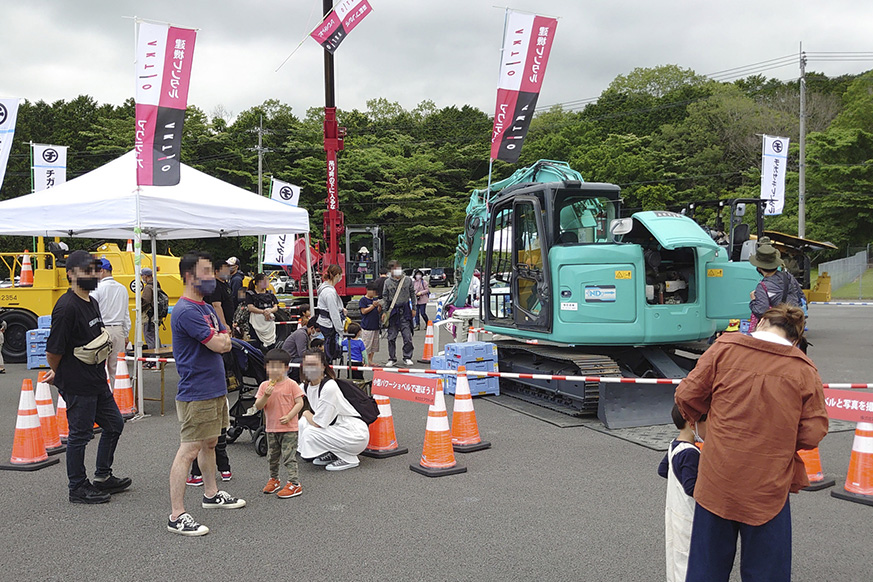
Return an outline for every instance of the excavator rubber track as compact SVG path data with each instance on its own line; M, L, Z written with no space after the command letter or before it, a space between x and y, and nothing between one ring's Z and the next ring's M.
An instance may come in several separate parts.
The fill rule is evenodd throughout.
M578 351L574 348L540 345L525 345L512 341L496 341L500 372L559 375L615 377L623 376L618 363L607 355ZM596 415L598 410L599 382L578 382L559 380L511 379L501 378L501 392L514 397L554 410L575 416Z

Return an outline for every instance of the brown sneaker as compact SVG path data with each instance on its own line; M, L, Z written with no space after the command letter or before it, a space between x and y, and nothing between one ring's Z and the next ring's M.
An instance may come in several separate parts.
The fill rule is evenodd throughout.
M271 494L279 491L281 487L281 483L279 479L275 478L271 478L263 489L263 494Z
M289 481L282 490L277 493L277 497L285 499L301 495L302 493L302 488L299 484L295 484Z

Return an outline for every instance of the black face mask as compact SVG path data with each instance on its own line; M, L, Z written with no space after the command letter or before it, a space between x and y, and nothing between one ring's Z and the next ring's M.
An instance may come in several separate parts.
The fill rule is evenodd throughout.
M98 285L98 277L78 277L76 283L82 290L90 292L96 289Z

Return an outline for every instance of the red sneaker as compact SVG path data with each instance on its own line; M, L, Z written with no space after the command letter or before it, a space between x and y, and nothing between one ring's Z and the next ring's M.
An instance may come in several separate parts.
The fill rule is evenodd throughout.
M271 478L263 489L263 493L268 494L274 493L280 490L281 486L280 480L276 478Z
M227 481L231 480L232 476L232 472L230 470L226 471L220 471L221 480L223 481Z
M301 495L302 493L302 488L299 484L295 484L289 481L277 494L277 497L285 499Z
M198 487L203 486L203 480L202 476L198 475L189 475L186 481L186 485L194 487Z

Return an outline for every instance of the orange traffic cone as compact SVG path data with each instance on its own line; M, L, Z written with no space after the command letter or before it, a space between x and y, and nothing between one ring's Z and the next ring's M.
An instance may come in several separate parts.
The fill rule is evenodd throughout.
M482 441L480 437L471 394L465 366L460 366L457 374L452 421L452 444L455 452L467 453L490 448L490 442Z
M822 468L819 449L816 448L811 450L798 450L797 452L803 461L805 466L810 485L804 488L805 491L816 491L830 487L835 485L835 479L824 476Z
M434 336L433 321L428 321L425 341L422 358L418 360L421 363L430 363L431 360L434 354L434 345L433 347Z
M57 454L65 451L66 447L62 444L59 433L57 420L53 403L51 391L49 386L44 380L45 372L40 372L38 378L35 400L42 431L43 438L46 451L49 455Z
M132 239L127 239L126 252L134 252Z
M43 440L41 427L31 379L24 379L22 385L17 420L11 459L9 464L0 464L0 469L8 470L31 471L52 465L59 462L57 457L49 458L46 452Z
M473 328L471 326L468 331L467 342L476 342L477 340L477 335Z
M446 407L441 383L436 393L434 404L429 407L425 438L421 459L418 465L411 464L410 469L421 474L431 477L444 476L467 472L467 468L457 465L452 447L451 438Z
M66 412L66 403L62 396L59 393L58 398L57 411L56 416L59 434L61 441L66 442L69 435L69 429Z
M33 272L30 257L27 253L30 252L26 249L23 257L19 281L19 287L32 287L34 282L33 277Z
M117 356L118 360L117 365L115 383L113 394L114 399L123 417L126 419L132 418L136 413L136 409L134 403L133 390L129 375L124 352L119 352Z
M833 497L864 504L873 505L873 423L857 423L846 482L842 491L836 490L830 492Z
M395 433L389 397L378 395L372 395L379 407L379 418L369 426L370 438L368 445L361 455L373 458L386 458L408 453L408 448L399 448Z

